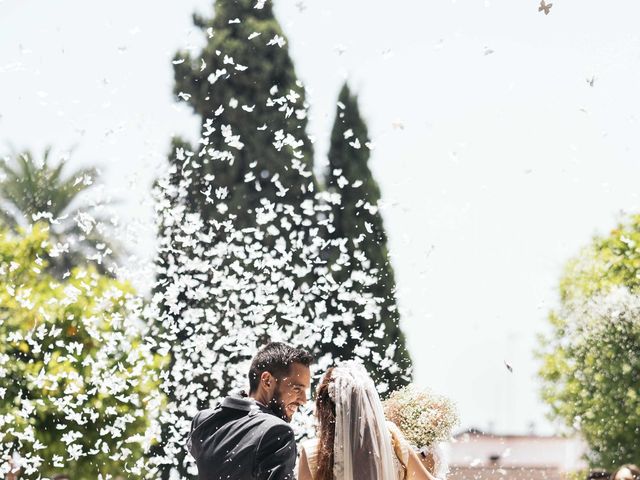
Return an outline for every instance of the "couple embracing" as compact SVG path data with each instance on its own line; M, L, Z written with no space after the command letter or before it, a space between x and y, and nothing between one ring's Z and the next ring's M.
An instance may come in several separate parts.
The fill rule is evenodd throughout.
M200 480L376 480L436 480L427 470L394 424L385 420L383 407L373 381L362 366L354 362L346 362L330 369L324 374L316 392L315 409L317 421L317 438L301 443L299 456L293 431L289 423L299 407L306 403L311 381L310 366L312 358L309 352L276 342L264 346L252 360L249 375L249 392L247 396L238 394L227 397L216 408L200 411L193 420L188 442L188 448L196 461Z

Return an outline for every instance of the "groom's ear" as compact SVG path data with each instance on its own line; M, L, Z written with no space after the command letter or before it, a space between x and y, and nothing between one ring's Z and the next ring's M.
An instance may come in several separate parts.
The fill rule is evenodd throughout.
M271 373L267 371L264 371L260 376L260 382L264 387L268 389L272 387L275 383L275 379Z

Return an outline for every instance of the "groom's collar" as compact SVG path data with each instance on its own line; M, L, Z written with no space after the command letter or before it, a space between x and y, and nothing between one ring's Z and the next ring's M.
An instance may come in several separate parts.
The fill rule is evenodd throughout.
M221 405L224 408L229 408L237 410L250 412L251 410L255 410L256 406L260 411L274 415L273 411L264 405L247 396L243 396L239 394L232 394L222 400Z

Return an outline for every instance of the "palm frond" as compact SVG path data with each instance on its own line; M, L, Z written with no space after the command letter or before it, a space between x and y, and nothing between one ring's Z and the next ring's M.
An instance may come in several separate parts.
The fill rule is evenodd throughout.
M67 269L71 266L95 262L100 270L106 271L106 265L101 265L104 258L108 262L114 261L121 248L95 227L88 235L79 227L75 219L80 209L74 207L82 193L90 189L94 182L84 182L86 177L96 178L98 171L95 167L81 168L67 173L67 159L61 159L54 164L50 162L52 147L45 147L40 162L36 162L31 151L14 152L10 161L0 160L0 170L6 175L0 182L0 221L14 228L31 223L35 214L44 213L50 214L52 242L70 243L70 251L64 253L52 263L52 269ZM88 205L83 211L93 213L95 205ZM97 222L101 224L105 221L98 215L93 215ZM105 254L109 250L114 253Z
M0 224L1 224L14 230L21 226L20 218L15 216L5 205L0 205Z

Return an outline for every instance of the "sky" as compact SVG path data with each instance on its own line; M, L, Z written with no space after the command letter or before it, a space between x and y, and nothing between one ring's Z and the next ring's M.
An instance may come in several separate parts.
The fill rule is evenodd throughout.
M628 213L640 211L638 195L640 136L636 134L640 100L640 38L637 27L640 4L631 0L609 3L594 0L554 1L549 15L542 14L535 0L447 1L277 0L276 13L286 33L298 76L304 81L311 106L309 131L315 139L317 169L324 165L338 92L345 79L357 93L375 145L370 163L383 195L382 210L389 237L402 320L414 362L416 383L453 398L458 404L463 426L513 433L552 433L556 426L546 419L535 371L540 367L534 355L538 334L547 332L547 314L557 303L557 285L564 264L597 234L605 234ZM153 280L154 229L151 184L163 169L172 134L197 138L198 120L172 96L172 56L177 49L201 47L204 37L191 23L192 12L212 13L211 0L85 2L77 0L0 0L0 156L26 147L38 152L52 144L60 155L73 148L70 166L99 165L102 177L96 195L114 199L112 213L131 256L123 262L143 288Z

